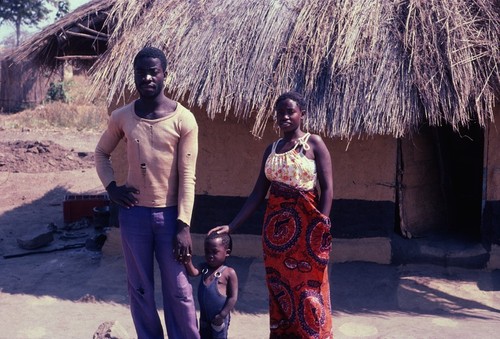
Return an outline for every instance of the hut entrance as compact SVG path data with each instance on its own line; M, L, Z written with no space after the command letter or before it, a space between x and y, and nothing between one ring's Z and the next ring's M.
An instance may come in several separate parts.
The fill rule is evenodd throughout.
M478 124L471 124L467 127L455 133L450 126L436 128L433 133L437 154L440 176L440 184L443 197L445 219L447 223L447 230L453 235L470 240L480 241L483 175L483 162L484 134Z
M448 126L433 128L428 127L420 130L418 135L408 139L404 138L399 141L397 190L398 219L401 232L405 237L418 237L439 234L443 235L447 238L459 238L464 240L477 242L481 240L481 223L484 135L480 127L476 124L472 124L456 133Z

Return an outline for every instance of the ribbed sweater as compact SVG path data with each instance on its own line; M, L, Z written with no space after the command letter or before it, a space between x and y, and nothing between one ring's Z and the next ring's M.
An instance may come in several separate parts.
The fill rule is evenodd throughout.
M126 142L128 169L126 185L138 189L140 193L135 195L138 201L136 205L147 207L161 207L178 206L178 218L190 226L195 192L195 174L198 149L198 127L194 115L182 105L178 103L175 111L165 117L151 120L141 118L134 113L134 101L112 112L108 126L98 142L95 152L95 162L98 175L105 188L115 179L110 157L111 153L122 139Z

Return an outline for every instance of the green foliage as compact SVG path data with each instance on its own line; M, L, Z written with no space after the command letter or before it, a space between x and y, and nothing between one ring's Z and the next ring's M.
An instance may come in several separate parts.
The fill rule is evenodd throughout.
M61 1L54 1L54 4L57 9L56 15L55 18L57 20L61 19L63 16L69 13L69 4L68 0L65 0Z
M47 16L51 11L48 5L55 7L57 9L56 18L57 20L69 12L69 7L68 0L64 0L60 1L56 0L0 0L0 25L6 22L10 22L15 26L16 32L16 46L19 45L21 34L21 25L32 26L37 26L42 21L47 18Z
M56 101L67 102L69 101L67 95L66 96L65 86L64 82L56 82L58 83L51 82L47 91L46 98L45 102L51 102Z
M5 0L0 2L0 18L2 21L9 21L15 24L35 25L45 18L49 11L49 10L46 6L46 1L40 0L11 0L5 1Z

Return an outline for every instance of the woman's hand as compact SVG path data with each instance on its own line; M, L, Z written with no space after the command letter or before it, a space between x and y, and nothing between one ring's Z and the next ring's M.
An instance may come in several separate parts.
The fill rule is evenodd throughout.
M217 226L209 230L208 234L215 232L218 234L222 234L226 233L228 234L230 233L230 229L228 225L220 225L222 226Z

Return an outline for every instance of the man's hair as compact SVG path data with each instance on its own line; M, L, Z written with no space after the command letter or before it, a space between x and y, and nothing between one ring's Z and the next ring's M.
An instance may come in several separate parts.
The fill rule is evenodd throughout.
M153 47L146 47L144 48L138 52L134 59L133 63L134 69L139 59L146 58L156 58L160 60L161 65L163 69L163 71L166 71L167 64L167 60L165 55L163 51L157 48Z
M282 94L278 97L275 103L275 109L276 109L279 103L285 100L289 99L293 101L297 104L301 111L305 113L306 112L307 104L303 96L297 92L291 91Z
M207 236L205 240L209 240L216 239L220 238L223 245L225 249L230 249L228 250L232 251L232 240L231 236L227 233L222 233L212 232Z

